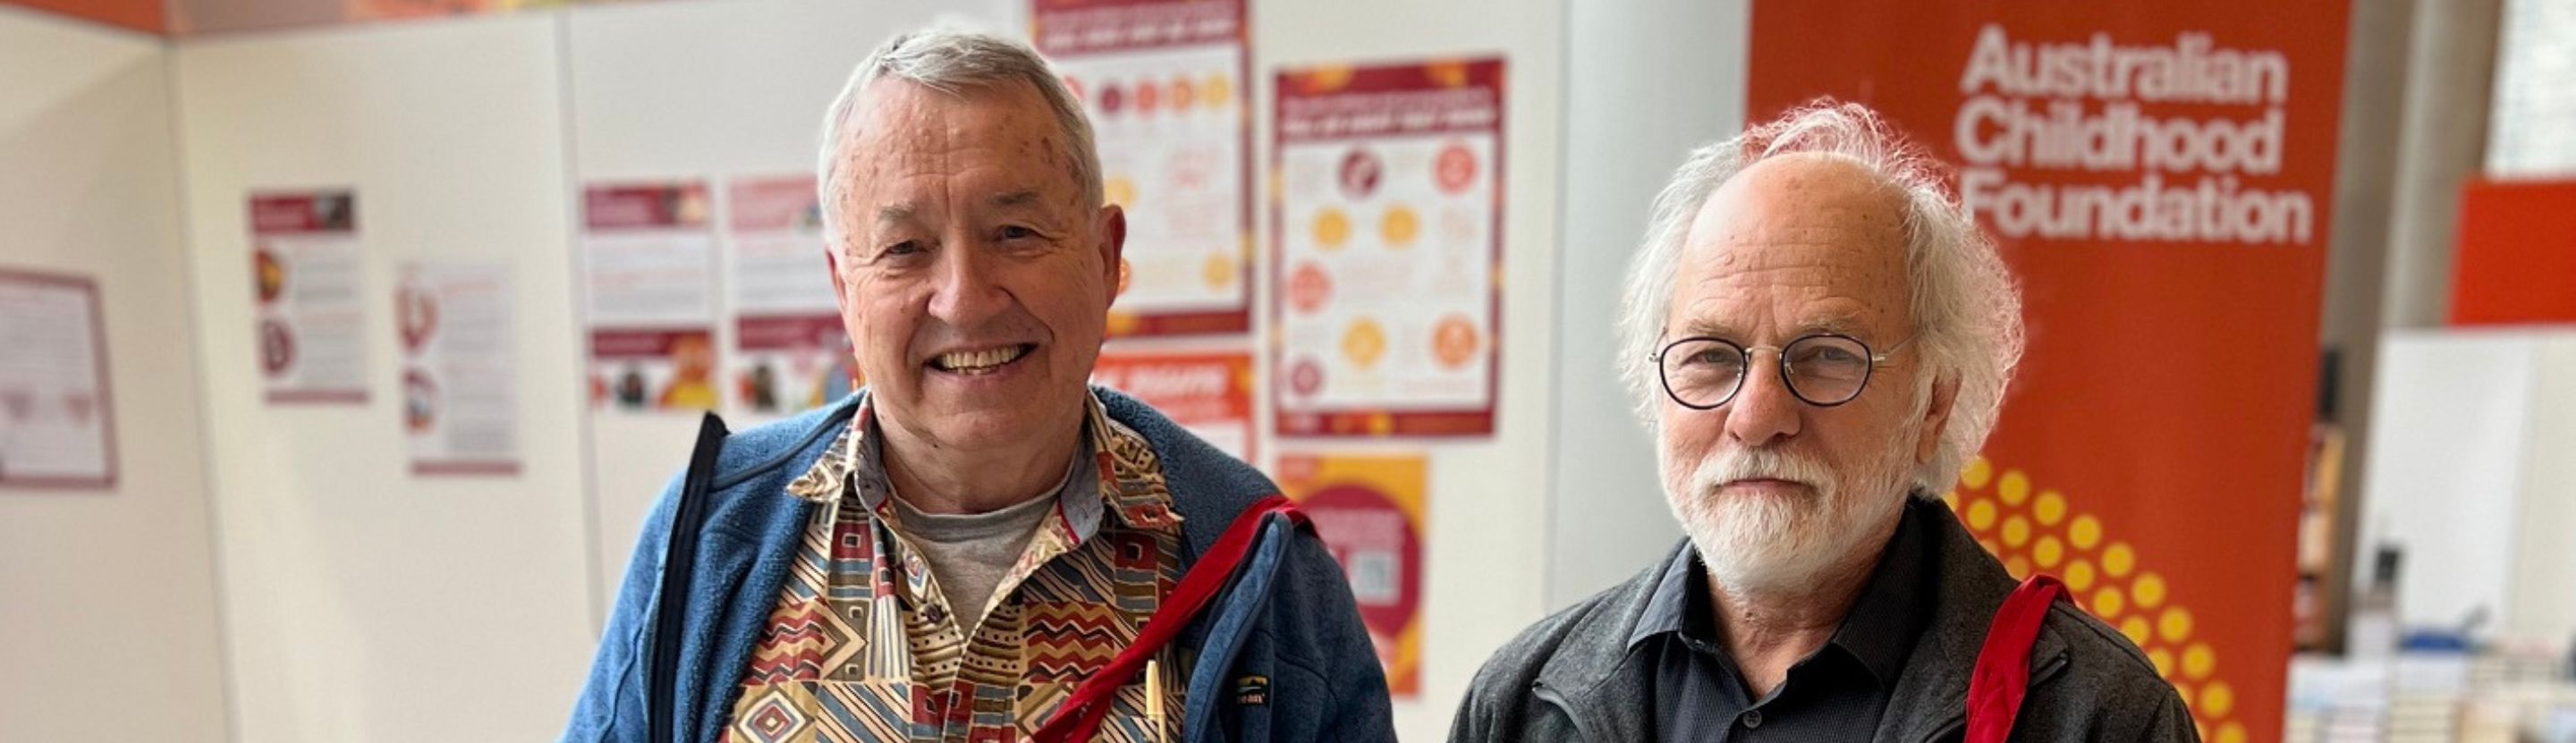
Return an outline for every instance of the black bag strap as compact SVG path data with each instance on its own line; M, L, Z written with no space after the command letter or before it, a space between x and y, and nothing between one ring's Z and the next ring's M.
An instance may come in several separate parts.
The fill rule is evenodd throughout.
M679 737L676 713L676 690L680 650L701 530L722 445L729 432L720 418L711 412L704 413L671 527L652 630L646 719L651 743L674 743Z

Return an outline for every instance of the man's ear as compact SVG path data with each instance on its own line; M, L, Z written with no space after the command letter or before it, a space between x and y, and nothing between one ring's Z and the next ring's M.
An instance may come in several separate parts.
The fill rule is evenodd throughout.
M827 245L824 250L837 309L846 317L847 311L847 295L844 275L839 265L842 257L838 247Z
M1105 284L1109 292L1109 302L1114 303L1120 293L1121 285L1120 276L1124 272L1123 249L1127 231L1127 224L1122 208L1115 204L1107 204L1102 207L1098 249L1103 262Z
M1930 391L1931 397L1920 422L1921 430L1917 445L1916 459L1918 463L1929 463L1936 453L1941 439L1949 422L1959 387L1959 379L1954 375L1946 375L1935 380Z

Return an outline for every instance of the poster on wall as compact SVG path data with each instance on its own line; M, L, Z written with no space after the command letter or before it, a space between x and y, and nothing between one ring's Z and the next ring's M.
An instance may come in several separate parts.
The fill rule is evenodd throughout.
M402 413L413 475L516 475L520 469L518 376L511 273L505 263L412 262L398 267L395 296L397 337L403 350Z
M846 334L830 278L814 180L811 176L741 178L728 184L726 250L734 333L727 358L730 398L738 409L764 415L792 413L820 406L849 391L853 374Z
M1107 201L1125 209L1128 229L1120 295L1112 310L1109 330L1114 337L1246 332L1250 324L1252 225L1246 3L1242 0L1033 0L1034 40L1084 104L1094 128Z
M1269 356L1278 434L1289 436L1475 436L1492 434L1499 371L1504 63L1499 58L1356 67L1342 66L1283 71L1277 77L1274 213L1273 326Z
M716 322L715 246L707 188L703 182L592 184L584 196L583 273L590 347L590 389L595 408L622 410L712 410L720 403L713 329Z
M1956 170L1955 189L2023 282L2029 349L1994 435L1948 496L1968 526L2016 574L2058 574L2081 603L2134 641L2187 699L2204 738L2221 743L2273 738L2282 727L2285 670L2291 648L2297 518L2318 373L2321 272L2331 215L2347 11L2345 0L2298 0L2260 5L2194 0L2106 8L2032 0L1955 5L1881 0L1759 1L1753 6L1747 115L1759 122L1823 94L1868 104Z
M359 404L368 400L364 279L365 261L358 242L354 195L348 190L253 194L248 201L256 344L265 398L270 403Z
M0 355L0 488L107 489L115 486L117 464L100 296L95 280L88 277L0 268L0 347L10 351Z
M1248 462L1253 460L1254 423L1252 358L1245 352L1152 353L1148 352L1104 352L1095 364L1092 382L1126 393L1151 406L1193 434L1231 456Z
M1422 653L1421 608L1423 604L1422 561L1428 461L1424 455L1359 455L1289 454L1281 457L1277 473L1283 495L1297 502L1346 575L1393 694L1398 700L1419 698Z

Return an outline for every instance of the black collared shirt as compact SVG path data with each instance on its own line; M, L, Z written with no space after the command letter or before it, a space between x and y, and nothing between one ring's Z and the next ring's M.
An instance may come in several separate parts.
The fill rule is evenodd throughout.
M1634 661L1652 664L1656 680L1650 694L1659 741L1853 741L1870 739L1929 614L1923 587L1927 558L1919 501L1910 501L1867 584L1829 643L1793 666L1780 686L1764 699L1752 700L1719 635L1704 566L1687 543L1677 551L1652 594L1628 645Z

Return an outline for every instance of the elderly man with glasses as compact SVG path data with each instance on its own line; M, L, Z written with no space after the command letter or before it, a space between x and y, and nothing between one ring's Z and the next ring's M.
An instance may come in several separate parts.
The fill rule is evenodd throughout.
M2044 580L2025 592L1937 499L1991 430L2022 346L2018 291L1997 252L1950 195L1945 172L1863 107L1817 102L1693 154L1658 198L1647 241L1631 270L1621 331L1623 369L1658 445L1662 491L1688 539L1634 578L1530 627L1483 667L1457 714L1452 736L1458 741L2003 740L2046 740L2196 740L2192 717L2147 659L2116 631L2067 603L2047 601ZM1971 714L1971 675L1984 687L2013 691ZM2018 639L1996 620L2008 603L2029 607Z

